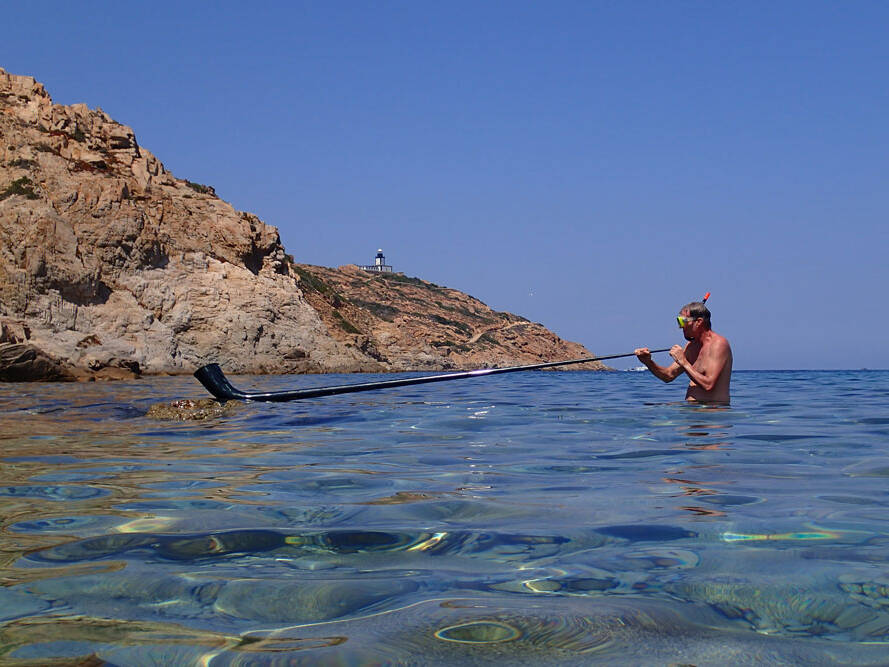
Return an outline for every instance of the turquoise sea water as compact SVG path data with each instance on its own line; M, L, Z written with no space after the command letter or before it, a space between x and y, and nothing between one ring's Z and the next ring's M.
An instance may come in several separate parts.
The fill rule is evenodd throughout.
M278 404L230 404L224 415L203 421L175 422L146 417L153 404L207 395L191 377L147 379L128 383L0 385L0 664L46 664L90 658L118 665L379 664L888 664L889 643L889 371L851 372L735 372L731 408L713 409L677 403L685 391L641 373L531 372ZM374 376L232 377L239 387L272 390L392 378Z

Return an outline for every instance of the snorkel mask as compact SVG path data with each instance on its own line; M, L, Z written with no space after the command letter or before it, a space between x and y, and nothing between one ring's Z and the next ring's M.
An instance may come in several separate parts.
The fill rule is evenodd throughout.
M677 321L680 328L684 328L693 321L699 318L691 317L677 316ZM702 299L702 303L705 304L707 300L710 296L710 292L707 292Z

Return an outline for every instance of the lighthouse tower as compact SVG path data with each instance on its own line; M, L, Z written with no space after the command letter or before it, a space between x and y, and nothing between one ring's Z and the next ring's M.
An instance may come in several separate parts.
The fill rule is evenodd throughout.
M386 261L382 249L378 249L373 265L363 265L359 267L366 271L382 273L393 272L392 266L386 264Z

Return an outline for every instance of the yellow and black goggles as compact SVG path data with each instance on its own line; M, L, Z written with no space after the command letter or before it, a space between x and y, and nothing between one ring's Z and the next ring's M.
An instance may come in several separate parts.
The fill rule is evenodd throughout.
M693 321L701 318L695 317L691 317L677 316L677 320L679 328L683 328L689 324Z

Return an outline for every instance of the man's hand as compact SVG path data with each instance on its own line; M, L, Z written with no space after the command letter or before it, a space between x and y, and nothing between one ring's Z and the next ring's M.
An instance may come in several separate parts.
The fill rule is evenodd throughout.
M640 362L647 365L651 360L651 354L648 347L642 347L634 350L634 354L636 355Z
M684 349L681 345L677 345L672 346L669 352L670 356L678 363L683 367L687 362L684 351Z

